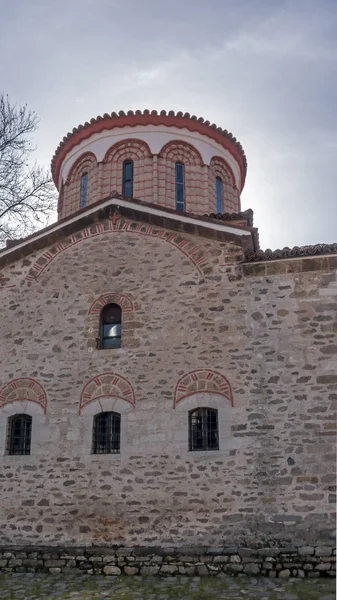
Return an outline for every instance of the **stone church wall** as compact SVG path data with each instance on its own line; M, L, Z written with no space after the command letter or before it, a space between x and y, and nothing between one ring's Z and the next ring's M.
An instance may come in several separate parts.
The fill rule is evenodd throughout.
M109 229L108 223L99 223L93 233L82 232L58 245L26 257L5 269L3 276L8 284L1 294L0 477L1 481L0 542L4 544L77 546L104 545L179 547L188 546L303 544L330 544L335 505L334 478L334 443L336 391L336 274L326 261L310 258L269 264L240 265L241 249L234 244L121 222L118 230ZM188 410L198 406L211 406L219 409L220 451L188 452ZM121 454L115 455L91 454L92 415L106 409L122 412ZM123 309L123 348L103 351L95 348L99 317L97 306L106 298L119 298ZM16 412L26 412L33 417L32 452L30 456L5 455L7 417Z

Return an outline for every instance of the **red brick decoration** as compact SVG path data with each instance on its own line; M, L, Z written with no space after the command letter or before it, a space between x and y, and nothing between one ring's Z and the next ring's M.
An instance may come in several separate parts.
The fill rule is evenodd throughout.
M107 293L102 295L93 302L89 310L88 315L100 315L102 308L108 304L117 304L121 307L123 314L133 311L133 304L131 300L125 295L114 293Z
M63 218L74 213L80 209L80 193L81 179L84 174L88 173L87 205L91 204L99 199L98 182L98 169L96 157L92 152L87 152L79 157L70 170L66 181L61 189L62 195L59 201L60 202L59 211L59 218Z
M91 402L104 398L118 398L127 402L134 408L136 404L135 396L132 384L127 379L120 375L112 372L106 372L99 375L94 376L84 387L81 394L79 412L80 415L83 409L83 408Z
M189 396L196 393L206 392L223 396L233 407L233 398L230 384L226 377L220 373L209 369L197 369L181 376L176 385L174 395L173 407L175 408L180 401Z
M47 398L46 393L41 384L34 379L30 378L17 378L6 384L0 391L0 408L9 403L17 401L33 402L41 406L41 407L46 414L47 404Z
M122 192L123 164L125 160L133 160L133 197L145 198L150 202L153 194L153 176L152 155L149 147L147 143L139 139L134 139L130 138L116 143L106 152L103 162L103 169L101 197L107 197L111 192L111 190L118 190L121 194Z
M204 172L205 167L200 153L194 146L186 142L179 140L172 140L163 146L158 156L158 188L158 202L174 209L176 204L175 191L175 168L176 162L180 162L184 164L185 172L185 181L184 181L186 204L185 211L196 213L202 211L208 212L208 191L205 187Z
M36 280L46 269L50 265L52 261L67 249L86 239L104 234L120 232L124 232L151 237L159 238L173 246L188 258L201 274L206 274L210 270L202 251L194 242L183 237L178 233L156 228L151 226L121 218L117 219L113 217L111 219L91 226L82 230L75 234L59 242L43 253L41 257L35 262L25 279L29 281Z
M6 277L0 276L0 289L7 289L16 287L16 284L11 284L10 282L10 278Z
M234 175L230 167L223 158L216 156L211 159L209 173L209 197L214 199L214 206L216 202L216 195L215 191L216 187L216 177L221 177L223 184L223 213L227 212L232 213L240 211L240 198L238 189L236 188Z

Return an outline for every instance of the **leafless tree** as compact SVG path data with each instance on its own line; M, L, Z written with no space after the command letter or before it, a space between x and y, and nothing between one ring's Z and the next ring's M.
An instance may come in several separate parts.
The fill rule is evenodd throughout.
M8 95L0 94L0 247L4 245L6 239L20 238L31 233L42 224L46 224L47 218L56 207L56 197L55 188L50 173L32 162L32 155L35 149L32 145L31 138L32 133L37 129L38 123L36 114L28 109L26 105L11 105Z

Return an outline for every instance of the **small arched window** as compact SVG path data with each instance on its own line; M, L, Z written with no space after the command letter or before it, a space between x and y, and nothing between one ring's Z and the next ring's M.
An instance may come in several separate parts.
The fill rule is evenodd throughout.
M123 175L122 194L127 197L132 197L133 195L133 161L128 159L124 161L123 166Z
M102 349L121 348L121 320L122 314L121 307L116 304L108 304L103 309L101 313L100 336L100 348Z
M219 450L218 419L218 412L216 409L206 408L199 408L189 412L189 451L215 450Z
M221 178L220 177L216 177L216 212L222 214L223 212L223 183Z
M119 413L111 412L102 412L94 416L93 427L93 443L92 450L93 454L103 454L120 453L120 439L121 417Z
M185 211L185 182L184 163L177 162L175 166L175 175L176 197L176 209L180 211Z
M88 182L88 173L84 173L81 178L80 197L80 208L84 208L87 204L87 200Z
M6 452L10 455L30 455L31 442L32 416L25 414L17 414L8 418L7 439L7 445Z

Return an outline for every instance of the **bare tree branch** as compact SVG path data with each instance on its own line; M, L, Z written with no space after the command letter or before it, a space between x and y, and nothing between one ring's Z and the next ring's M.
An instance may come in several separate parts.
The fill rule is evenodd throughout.
M56 192L50 173L46 170L36 165L30 165L32 155L35 149L31 142L31 136L38 126L38 121L35 113L28 110L27 106L11 105L8 96L0 93L0 246L4 245L6 239L20 238L33 232L37 227L46 222L48 217L55 208L56 202Z

